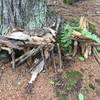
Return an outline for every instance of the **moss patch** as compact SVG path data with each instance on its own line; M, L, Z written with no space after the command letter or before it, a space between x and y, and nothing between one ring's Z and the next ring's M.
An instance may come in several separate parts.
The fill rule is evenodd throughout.
M58 96L60 100L66 100L68 95L73 92L75 91L79 91L81 87L81 82L83 77L82 73L78 72L80 71L70 70L72 71L67 71L59 74L55 76L57 77L55 79L56 82L55 87L57 93L57 97Z

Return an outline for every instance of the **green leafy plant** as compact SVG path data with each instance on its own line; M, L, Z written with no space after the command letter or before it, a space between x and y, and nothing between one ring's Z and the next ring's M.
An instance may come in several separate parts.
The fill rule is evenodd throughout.
M82 30L81 32L82 34L83 35L88 38L98 43L100 43L100 39L97 35L93 34L91 33L93 32L86 32Z
M64 30L62 33L61 31L60 40L61 47L63 47L64 51L69 52L73 51L72 50L72 38L71 40L72 34L72 30L75 30L79 32L85 37L98 43L100 43L100 39L97 35L93 34L94 32L95 34L96 30L94 26L95 25L92 25L88 20L89 28L89 32L84 31L79 25L79 23L78 25L79 19L74 19L76 20L72 19L68 19L70 20L65 20L67 21L67 25L64 26ZM74 24L75 21L76 24Z
M86 59L82 56L80 56L79 59L81 62L84 62L85 60Z
M56 82L55 80L50 80L50 84L53 86L55 86Z
M82 31L81 30L81 28L79 27L74 27L67 25L64 27L64 30L61 34L60 39L61 45L64 49L64 50L68 52L69 51L71 51L72 47L72 39L71 38L72 34L72 30Z
M97 51L100 51L100 47L96 47Z
M79 97L78 95L79 100L85 100L84 95L81 93L79 93Z

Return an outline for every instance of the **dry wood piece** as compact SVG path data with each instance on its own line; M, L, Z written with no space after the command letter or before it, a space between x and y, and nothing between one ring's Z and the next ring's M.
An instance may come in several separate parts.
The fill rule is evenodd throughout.
M75 41L79 41L79 42L81 49L82 55L87 59L90 54L91 56L92 51L91 47L92 49L91 42L92 40L89 39L82 35L83 34L75 30L73 30L72 33L72 39L73 37ZM80 22L80 26L84 31L88 32L88 29L87 18L83 16L82 18L81 16ZM75 56L75 52L78 50L74 50L74 54ZM77 48L76 46L74 49ZM78 44L77 45L78 47Z
M87 27L88 29L87 22L87 18L84 16L82 16L80 20L80 26L84 31L88 31L88 30Z
M34 48L31 50L27 52L15 60L15 63L17 63L17 66L21 64L31 56L36 54L37 53L38 53L41 48L45 47L45 45L42 45L37 48L36 49ZM11 63L12 65L12 62Z
M59 61L60 69L62 69L62 60L60 47L58 43L57 42L58 53L59 57Z
M55 73L57 72L57 68L55 63L54 52L55 51L51 50L51 58L52 60Z
M99 66L100 64L100 55L97 51L95 47L93 47L93 53L98 64Z
M12 56L11 54L12 60L12 68L15 69L15 53L13 49L12 50Z
M36 79L38 75L43 69L44 67L47 72L47 61L50 56L50 51L53 51L54 45L55 47L56 39L55 41L56 35L56 31L50 28L51 27L46 27L48 28L39 29L40 33L40 35L37 31L35 35L34 34L35 29L31 32L29 32L22 30L16 30L6 35L2 38L0 38L0 45L2 48L3 49L7 50L11 55L12 59L11 64L12 64L12 68L15 69L16 66L18 66L24 62L28 60L28 65L33 62L32 61L31 57L36 56L37 53L41 53L40 58L35 58L35 59L32 65L30 65L31 67L29 71L31 71L32 76L29 82L28 83L27 88L27 92L31 92L33 86L32 85L32 84ZM19 57L15 59L15 54L14 50L16 49L25 51L24 52L24 54ZM62 68L61 53L60 49L59 44L57 44L59 57L60 67L61 68ZM56 28L56 29L58 32L58 28L60 23L60 19L59 18L59 22ZM55 64L54 66L55 70L56 70ZM42 30L44 31L41 31ZM41 33L42 32L44 33ZM54 54L53 55L54 57Z
M44 49L42 48L40 49L41 51L42 58L44 62L44 70L47 71L46 61L46 57L44 51Z
M11 40L6 38L2 36L1 38L0 36L0 46L4 48L4 47L9 48L17 49L22 50L24 48L19 46L21 45L23 45L25 44L21 41L12 40L11 38Z
M18 31L14 31L16 32L13 32L4 36L7 38L17 40L22 40L20 41L24 40L23 41L27 40L32 41L31 37L29 35L22 33L24 32Z
M2 50L8 51L9 55L10 53L11 55L12 51L10 48L6 47L1 47Z
M74 47L73 54L73 58L76 54L78 49L78 41L74 41Z
M32 56L30 56L26 61L26 63L28 66L32 66ZM23 50L24 52L24 54L32 49L29 47L28 47Z
M33 71L31 72L32 76L27 86L26 87L26 91L27 93L31 93L33 86L32 85L33 83L36 79L39 73L43 70L44 64L44 60L42 59L37 65Z

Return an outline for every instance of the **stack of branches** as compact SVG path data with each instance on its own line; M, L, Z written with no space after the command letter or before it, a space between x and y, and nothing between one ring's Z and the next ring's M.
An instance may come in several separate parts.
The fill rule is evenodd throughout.
M32 76L29 82L28 81L27 90L28 93L31 92L32 88L32 82L36 79L38 74L44 69L45 70L47 70L47 62L51 55L53 58L52 60L54 60L54 52L53 53L55 45L57 44L58 50L60 61L60 67L61 65L61 56L60 51L59 44L56 43L56 39L59 26L60 22L60 16L59 19L57 23L58 23L55 31L54 29L53 29L49 27L37 28L34 29L30 31L26 31L22 29L14 29L3 36L0 37L0 48L4 50L8 51L9 55L10 54L12 58L11 65L12 63L12 68L15 69L15 67L20 65L24 63L24 62L28 62L26 63L30 64L31 68L29 69L29 72L33 73L32 74ZM18 50L23 50L24 52L25 53L20 56L21 57L15 58L15 52L16 48ZM56 71L56 67L54 62L54 67ZM33 58L35 59L32 59Z
M86 60L89 56L90 55L93 53L94 53L94 55L99 65L100 65L100 55L97 50L96 47L99 46L100 46L100 37L97 33L93 33L89 32L89 29L88 22L87 18L83 16L84 17L81 17L80 21L79 25L80 24L79 28L82 29L81 32L77 30L79 29L74 30L73 28L72 33L72 38L74 41L74 51L73 55L75 56L77 52L78 48L78 44L81 48L81 52L85 59L86 57Z
M32 82L35 81L36 78L39 73L44 69L46 70L47 68L46 63L47 65L47 60L50 56L50 51L53 51L54 45L55 47L56 37L56 31L50 28L44 27L46 28L41 28L33 29L33 30L29 32L22 30L17 30L19 29L15 30L15 29L11 32L6 35L0 37L0 45L1 49L8 51L9 55L10 54L12 58L11 65L12 63L12 68L15 69L15 67L20 65L24 63L25 62L26 62L32 67L29 70L32 74L31 80L29 82L27 87L27 91L30 92L32 89ZM24 55L23 53L20 57L16 58L15 57L15 49L24 51ZM35 55L36 57L35 59L34 57ZM37 57L38 55L40 56L38 57Z

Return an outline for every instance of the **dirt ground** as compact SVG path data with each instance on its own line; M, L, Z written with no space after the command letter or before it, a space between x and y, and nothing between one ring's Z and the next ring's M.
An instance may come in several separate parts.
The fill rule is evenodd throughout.
M34 88L32 94L28 94L25 92L25 88L31 76L29 72L28 74L28 68L24 66L22 66L18 68L17 67L15 71L14 72L11 68L12 67L8 65L0 67L0 100L58 100L57 96L56 95L55 89L51 86L50 81L50 77L54 76L53 75L53 71L52 73L51 67L48 71L48 74L42 72L38 77L35 83L34 84ZM95 61L94 57L90 57L89 59L84 62L80 62L79 59L76 59L72 66L65 65L65 69L66 67L69 71L69 69L73 69L78 70L82 72L84 76L84 78L82 86L82 91L85 96L85 100L100 100L100 68ZM76 4L72 6L66 6L63 8L58 9L61 10L58 12L62 12L62 15L66 16L66 17L72 14L72 16L79 16L85 13L88 13L89 17L97 22L98 26L100 22L100 0L96 0L96 3L92 2L92 0L84 1ZM91 84L95 85L96 88L95 91L94 91L89 88L89 84ZM96 79L99 79L99 82L96 82ZM76 100L72 98L71 98L68 100Z
M53 68L49 68L49 70L48 74L42 72L38 77L34 84L33 92L31 94L27 94L25 88L31 76L30 75L27 71L28 71L28 68L24 66L22 66L18 68L17 67L15 71L11 70L13 69L9 65L3 66L2 66L0 70L2 70L2 74L0 78L0 100L59 100L56 95L56 92L52 85L50 83L50 77L51 79L54 75L52 69ZM64 66L66 70L72 70L70 69L81 71L83 75L83 81L81 90L84 95L86 99L84 100L100 100L100 68L95 61L94 57L89 57L89 59L84 62L80 62L79 59L76 59L74 64L70 66L70 63L69 65L67 64ZM96 89L94 90L92 90L89 86L89 84L93 84L94 85ZM78 100L76 99L72 97L71 96L69 100ZM96 82L96 79L99 79L99 82Z
M8 65L4 66L1 67L3 68L1 68L3 72L2 71L2 75L0 79L0 100L57 100L54 89L52 87L49 83L49 79L47 75L45 74L47 73L41 73L37 79L37 80L34 84L34 88L32 93L30 94L26 93L26 87L29 80L31 76L30 75L27 71L28 70L27 67L23 66L22 66L18 68L17 67L15 71L11 70L13 69Z

